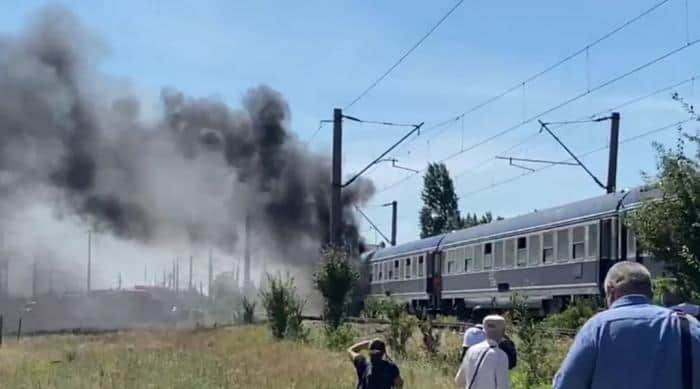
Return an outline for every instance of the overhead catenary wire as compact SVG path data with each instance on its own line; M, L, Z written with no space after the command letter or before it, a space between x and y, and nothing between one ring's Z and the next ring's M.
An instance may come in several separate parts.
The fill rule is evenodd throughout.
M448 19L462 4L465 0L459 0L456 4L433 25L426 34L425 34L408 50L384 72L373 82L359 94L359 95L343 108L343 110L348 110L363 98L382 81L394 70L414 51Z
M628 71L605 81L572 97L562 101L553 106L525 119L520 122L469 146L451 154L437 162L445 162L454 158L466 152L471 151L505 135L548 114L564 107L590 94L615 83L655 64L671 56L683 51L700 43L700 39L696 39L671 50L653 59L635 67ZM408 176L380 190L382 192L407 181L412 176ZM450 121L457 120L453 117Z
M437 126L446 121L448 122L470 114L494 102L499 100L517 89L524 88L525 85L532 82L576 57L588 51L593 47L606 40L654 11L670 1L671 0L662 0L631 19L628 20L619 26L601 36L597 39L587 44L565 57L548 66L542 70L532 75L484 101L473 106L462 113L438 123ZM688 44L691 42L688 40Z
M539 172L543 170L551 168L558 165L552 164L554 165L546 165L531 172L526 172L516 176L512 177L464 194L459 197L461 198L466 198L491 189L510 183L519 179ZM697 120L693 118L692 118L679 121L660 127L626 138L620 141L620 144L624 144L635 141L656 133L676 128L686 123ZM607 145L588 151L578 155L579 158L583 158L595 153L608 149L610 145ZM558 162L568 162L573 160L573 158L567 158Z

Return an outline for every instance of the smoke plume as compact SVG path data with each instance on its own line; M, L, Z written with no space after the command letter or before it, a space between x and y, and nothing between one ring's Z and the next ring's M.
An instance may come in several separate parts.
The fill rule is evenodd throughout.
M313 260L318 249L328 238L330 164L327 158L310 154L290 130L290 107L280 94L268 86L253 87L243 96L240 108L233 108L216 99L193 97L171 86L162 90L160 115L153 120L142 113L143 102L126 88L113 88L114 81L99 71L100 61L106 51L103 43L83 27L74 15L61 8L45 8L20 34L0 38L0 199L8 210L19 210L31 203L45 202L77 216L87 225L120 238L163 247L185 241L194 246L215 247L230 252L237 249L245 215L249 213L257 243L264 242L266 252L275 254L278 259L298 266ZM343 197L346 235L351 239L359 238L351 206L367 201L374 191L371 181L361 180L346 190Z

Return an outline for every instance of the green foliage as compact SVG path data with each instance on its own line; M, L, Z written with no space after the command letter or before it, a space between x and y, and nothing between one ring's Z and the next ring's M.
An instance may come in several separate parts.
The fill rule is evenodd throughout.
M266 312L270 329L274 338L278 339L289 338L294 339L305 338L306 333L302 323L302 313L305 302L297 295L296 288L294 284L294 278L287 274L286 277L267 275L267 288L260 291L260 297Z
M314 274L313 279L315 287L321 294L324 299L324 319L327 325L334 329L338 328L346 316L349 308L350 297L353 289L359 280L359 273L352 264L346 252L333 249L323 251L323 261L318 271Z
M700 176L697 172L700 168L700 155L688 156L685 151L685 143L690 142L696 146L700 145L700 138L679 133L678 141L675 148L667 148L655 143L657 154L657 174L653 176L645 175L650 187L660 190L662 198L647 200L625 220L635 230L642 249L651 253L653 257L664 261L668 271L672 274L681 296L684 300L700 301Z
M405 311L402 303L391 300L387 300L385 315L389 321L388 336L387 341L389 345L398 355L406 355L406 344L411 337L419 321L415 317L408 315Z
M421 238L437 235L449 231L461 228L461 221L458 206L458 199L454 189L453 182L444 163L430 163L424 177L424 184L421 196L424 204L420 212Z
M596 299L577 299L562 312L557 314L552 314L546 319L545 324L552 328L571 330L577 330L583 326L584 323L598 311L600 305Z
M248 298L244 296L241 301L241 317L244 324L252 324L254 321L254 314L256 303Z
M325 344L329 349L336 350L343 350L349 346L358 337L358 333L354 329L349 323L344 323L335 328L328 326L324 326L324 334Z
M387 310L388 303L387 300L389 299L373 297L368 297L365 301L364 308L362 312L362 316L369 319L378 319L384 317Z
M514 328L515 337L518 342L518 365L522 375L523 387L532 388L550 382L556 368L548 357L554 348L554 337L543 322L537 322L535 317L528 307L525 298L516 293L511 297L512 309L510 315Z
M433 326L433 321L429 318L420 322L420 329L422 336L422 343L423 349L428 356L436 356L440 348L440 331Z
M486 224L491 223L494 219L491 212L487 212L479 217L476 213L472 214L467 213L465 217L461 220L461 227L463 228L470 227L482 224ZM503 217L497 217L495 220L503 220Z

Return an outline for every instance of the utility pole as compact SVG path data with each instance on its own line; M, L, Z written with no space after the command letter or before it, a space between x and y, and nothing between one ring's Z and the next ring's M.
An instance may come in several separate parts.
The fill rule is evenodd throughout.
M213 263L212 250L210 249L209 253L208 274L208 295L211 299L212 296L213 290Z
M180 288L179 289L180 275L180 258L178 257L176 257L176 269L175 284L175 288L176 292L179 292Z
M243 285L244 289L244 293L249 293L251 285L250 272L250 223L250 217L248 213L246 213L245 222L245 231L244 254L244 280Z
M395 200L390 203L384 204L384 206L389 206L389 204L392 208L392 222L391 227L392 225L391 236L391 242L390 242L392 246L395 246L397 242L396 240L397 232L397 200L396 202Z
M35 256L34 260L32 272L32 297L34 300L37 296L37 261Z
M87 292L91 292L91 242L92 230L88 230L88 252L87 273Z
M617 112L613 112L611 116L610 138L609 157L608 167L607 188L606 186L607 193L614 193L616 190L616 181L618 157L619 135L619 130L620 114Z
M190 256L189 267L189 272L188 287L188 291L191 291L193 287L192 282L193 263L193 256Z
M330 203L330 242L331 246L338 246L341 244L340 239L340 235L342 223L341 217L342 213L341 211L342 169L342 109L335 108L333 118L333 135L332 158L331 196Z
M118 274L118 290L121 290L122 288L122 275L120 271Z

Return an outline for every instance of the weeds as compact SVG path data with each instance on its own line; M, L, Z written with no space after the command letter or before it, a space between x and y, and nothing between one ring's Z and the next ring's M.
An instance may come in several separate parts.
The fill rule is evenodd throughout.
M260 290L260 297L267 314L268 324L274 338L279 339L287 338L296 339L304 338L306 334L302 324L302 313L305 302L297 294L293 277L286 275L286 277L268 275L267 289Z

